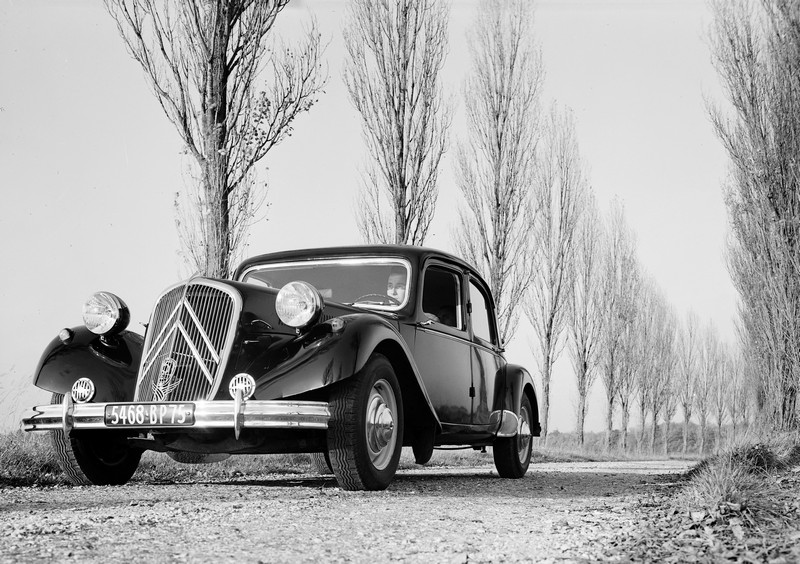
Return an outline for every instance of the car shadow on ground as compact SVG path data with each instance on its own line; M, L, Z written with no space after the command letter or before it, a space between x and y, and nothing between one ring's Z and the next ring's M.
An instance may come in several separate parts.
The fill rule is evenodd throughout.
M680 475L673 472L642 474L626 472L592 471L555 471L537 472L534 467L522 479L505 479L483 469L463 469L433 468L429 469L398 472L388 489L395 495L472 498L479 496L518 498L542 498L557 499L583 497L608 497L629 494L641 489L668 484L680 479ZM263 478L246 478L227 480L198 480L187 483L209 486L283 488L337 489L338 485L333 476L321 476L305 474ZM371 492L360 492L367 495Z

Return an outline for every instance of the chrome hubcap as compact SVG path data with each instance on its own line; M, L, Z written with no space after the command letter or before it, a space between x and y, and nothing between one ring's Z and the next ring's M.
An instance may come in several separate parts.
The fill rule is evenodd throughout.
M395 449L397 439L395 429L395 415L397 408L396 400L393 390L387 381L380 380L373 385L367 405L366 422L366 432L367 446L370 458L376 469L380 470L388 466Z

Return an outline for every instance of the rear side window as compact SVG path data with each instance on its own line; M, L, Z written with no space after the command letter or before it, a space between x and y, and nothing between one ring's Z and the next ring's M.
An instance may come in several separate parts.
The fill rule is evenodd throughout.
M491 344L496 344L492 312L490 308L490 302L482 290L470 279L469 292L471 307L471 311L470 318L474 337Z

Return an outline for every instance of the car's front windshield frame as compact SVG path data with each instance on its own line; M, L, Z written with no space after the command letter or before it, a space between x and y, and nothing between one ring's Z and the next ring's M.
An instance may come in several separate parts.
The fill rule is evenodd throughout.
M411 274L412 270L410 260L400 257L391 257L369 256L368 257L346 258L320 258L308 260L294 260L271 263L263 263L251 266L242 272L239 278L241 282L261 285L265 283L254 276L255 280L247 280L249 276L260 273L290 269L324 267L335 267L354 268L367 266L372 267L388 268L401 267L405 272L405 294L399 304L386 304L340 300L327 298L327 300L323 289L317 288L322 295L324 300L337 302L373 310L387 311L392 312L402 310L410 301ZM386 285L383 289L375 294L386 295Z

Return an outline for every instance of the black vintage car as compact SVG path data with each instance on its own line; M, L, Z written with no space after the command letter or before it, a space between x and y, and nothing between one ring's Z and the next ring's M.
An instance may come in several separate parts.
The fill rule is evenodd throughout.
M108 292L95 293L84 306L84 326L62 330L43 353L35 373L35 385L53 393L51 405L37 406L22 422L27 431L49 430L61 468L75 484L123 484L131 478L144 450L162 451L182 462L214 461L231 454L310 452L317 466L332 471L342 489L384 490L395 476L402 446L411 446L417 463L428 463L435 447L447 445L491 446L497 470L501 477L520 478L526 473L531 458L531 436L539 436L538 403L532 378L524 368L506 363L497 334L493 301L486 284L468 264L443 252L411 246L362 246L279 252L245 260L230 281L195 277L168 288L157 300L144 337L125 329L131 316L123 300Z

